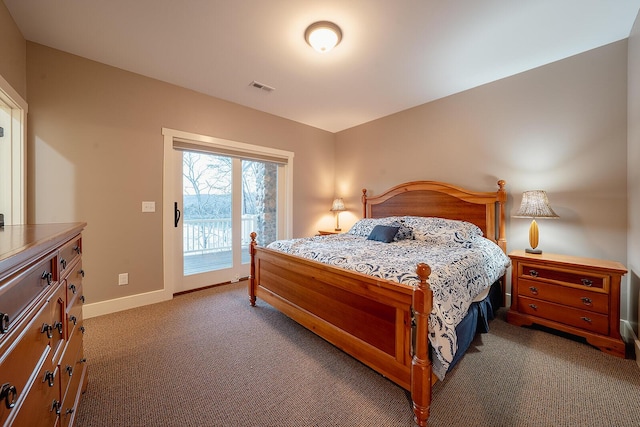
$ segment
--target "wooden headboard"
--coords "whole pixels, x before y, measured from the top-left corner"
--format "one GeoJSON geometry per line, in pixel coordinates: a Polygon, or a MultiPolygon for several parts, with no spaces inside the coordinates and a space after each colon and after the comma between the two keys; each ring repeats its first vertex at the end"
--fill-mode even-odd
{"type": "Polygon", "coordinates": [[[366,189],[362,189],[363,217],[368,218],[380,218],[390,216],[402,216],[406,215],[430,217],[437,217],[467,221],[476,225],[483,231],[484,236],[495,241],[506,253],[505,205],[507,198],[504,180],[498,180],[498,190],[493,192],[477,192],[464,189],[450,184],[433,181],[414,181],[398,185],[377,196],[369,197],[366,189]]]}

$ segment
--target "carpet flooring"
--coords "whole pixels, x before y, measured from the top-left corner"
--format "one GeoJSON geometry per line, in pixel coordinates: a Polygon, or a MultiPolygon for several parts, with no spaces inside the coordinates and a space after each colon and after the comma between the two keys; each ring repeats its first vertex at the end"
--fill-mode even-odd
{"type": "MultiPolygon", "coordinates": [[[[170,301],[85,320],[85,355],[88,361],[89,384],[76,415],[76,427],[120,426],[241,426],[245,427],[262,426],[413,426],[410,399],[404,390],[305,329],[260,300],[257,307],[249,307],[245,282],[180,295],[170,301]]],[[[434,385],[429,426],[640,426],[640,370],[633,360],[616,358],[584,344],[538,330],[518,327],[506,323],[503,308],[490,324],[491,331],[476,338],[469,351],[444,381],[434,385]]]]}

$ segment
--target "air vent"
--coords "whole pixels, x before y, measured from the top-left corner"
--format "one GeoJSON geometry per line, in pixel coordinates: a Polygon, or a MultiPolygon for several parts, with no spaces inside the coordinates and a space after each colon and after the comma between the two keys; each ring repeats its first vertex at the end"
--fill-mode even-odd
{"type": "Polygon", "coordinates": [[[258,89],[262,90],[268,93],[269,93],[275,90],[276,89],[272,87],[256,81],[255,80],[249,85],[251,86],[258,89]]]}

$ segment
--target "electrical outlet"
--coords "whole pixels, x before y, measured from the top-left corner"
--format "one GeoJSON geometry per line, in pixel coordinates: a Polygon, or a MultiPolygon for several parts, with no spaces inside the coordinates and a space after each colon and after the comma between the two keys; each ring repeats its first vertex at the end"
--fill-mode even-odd
{"type": "Polygon", "coordinates": [[[128,273],[120,273],[118,277],[118,285],[122,286],[123,285],[128,285],[128,273]]]}

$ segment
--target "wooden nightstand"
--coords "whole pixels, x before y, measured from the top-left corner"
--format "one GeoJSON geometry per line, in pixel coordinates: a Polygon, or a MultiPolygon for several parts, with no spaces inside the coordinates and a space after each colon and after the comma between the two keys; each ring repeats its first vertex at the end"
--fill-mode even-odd
{"type": "Polygon", "coordinates": [[[584,337],[590,344],[618,357],[625,358],[625,344],[620,335],[620,291],[621,277],[628,272],[625,267],[618,262],[546,253],[538,254],[529,254],[524,251],[515,251],[509,254],[512,261],[512,303],[507,315],[508,322],[519,326],[537,324],[579,336],[584,337]]]}
{"type": "Polygon", "coordinates": [[[318,235],[322,236],[323,235],[328,235],[339,234],[342,232],[340,231],[336,231],[330,230],[332,231],[326,230],[319,230],[318,233],[318,235]]]}

